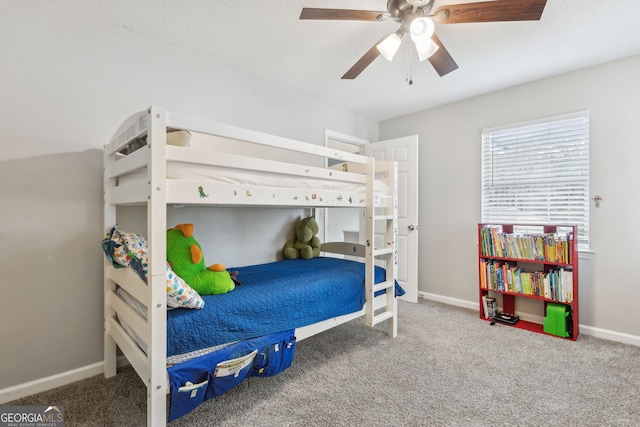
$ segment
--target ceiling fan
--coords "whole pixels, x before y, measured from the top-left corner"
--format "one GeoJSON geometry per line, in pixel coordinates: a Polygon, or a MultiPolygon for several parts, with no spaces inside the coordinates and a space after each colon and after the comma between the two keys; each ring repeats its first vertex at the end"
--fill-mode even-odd
{"type": "Polygon", "coordinates": [[[527,21],[540,20],[547,0],[499,0],[439,6],[432,14],[434,0],[388,0],[387,11],[309,8],[303,8],[300,16],[300,20],[344,20],[377,21],[391,20],[400,23],[400,28],[395,32],[384,36],[370,49],[343,75],[341,79],[354,79],[381,54],[390,61],[401,44],[401,37],[409,34],[416,48],[420,61],[428,60],[441,77],[457,69],[458,66],[435,33],[435,23],[442,24],[511,21],[527,21]]]}

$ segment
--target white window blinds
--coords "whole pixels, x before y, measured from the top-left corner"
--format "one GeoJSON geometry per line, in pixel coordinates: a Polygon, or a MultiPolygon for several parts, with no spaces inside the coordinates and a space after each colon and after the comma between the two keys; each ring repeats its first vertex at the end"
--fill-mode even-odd
{"type": "Polygon", "coordinates": [[[589,224],[589,113],[585,111],[556,117],[482,130],[482,222],[513,224],[558,224],[578,226],[578,243],[581,248],[588,248],[589,224]]]}

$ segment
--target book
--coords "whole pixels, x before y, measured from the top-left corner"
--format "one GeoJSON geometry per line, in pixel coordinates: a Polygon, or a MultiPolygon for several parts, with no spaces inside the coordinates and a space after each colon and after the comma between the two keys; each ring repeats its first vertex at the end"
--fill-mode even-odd
{"type": "Polygon", "coordinates": [[[486,315],[487,318],[491,318],[497,315],[497,302],[495,298],[493,297],[486,297],[486,302],[487,306],[486,315]]]}
{"type": "Polygon", "coordinates": [[[488,297],[485,295],[482,296],[483,310],[483,316],[488,319],[490,316],[488,311],[487,300],[488,297]]]}

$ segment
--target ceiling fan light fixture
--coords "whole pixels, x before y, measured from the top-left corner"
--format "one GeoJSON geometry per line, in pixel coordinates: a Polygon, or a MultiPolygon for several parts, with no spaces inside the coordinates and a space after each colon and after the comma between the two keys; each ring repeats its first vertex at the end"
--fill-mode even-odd
{"type": "Polygon", "coordinates": [[[420,43],[425,43],[430,40],[435,30],[435,25],[431,18],[425,17],[421,17],[413,20],[410,25],[410,32],[412,40],[417,44],[420,43]]]}
{"type": "Polygon", "coordinates": [[[419,60],[421,62],[427,59],[433,55],[440,47],[432,40],[430,39],[426,41],[418,43],[414,43],[415,45],[419,60]]]}
{"type": "Polygon", "coordinates": [[[383,57],[389,61],[391,61],[398,50],[401,44],[401,38],[396,33],[392,33],[387,36],[376,46],[378,50],[383,57]]]}

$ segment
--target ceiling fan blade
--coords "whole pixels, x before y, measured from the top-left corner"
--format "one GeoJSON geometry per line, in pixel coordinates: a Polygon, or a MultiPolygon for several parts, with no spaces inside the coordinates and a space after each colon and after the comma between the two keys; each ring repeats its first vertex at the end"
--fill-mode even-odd
{"type": "Polygon", "coordinates": [[[431,64],[439,75],[441,77],[459,68],[458,66],[442,43],[438,37],[433,33],[432,39],[440,48],[430,57],[428,59],[431,64]]]}
{"type": "Polygon", "coordinates": [[[343,79],[354,79],[381,54],[380,53],[376,46],[385,38],[383,37],[375,44],[340,78],[343,79]]]}
{"type": "Polygon", "coordinates": [[[462,4],[446,5],[439,7],[432,16],[435,21],[442,24],[465,23],[488,22],[515,21],[540,20],[541,16],[546,4],[547,0],[497,0],[462,4]]]}
{"type": "Polygon", "coordinates": [[[379,16],[388,14],[387,12],[360,10],[334,9],[310,8],[303,8],[299,19],[318,20],[349,20],[372,21],[377,21],[379,16]]]}

